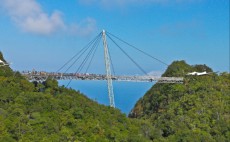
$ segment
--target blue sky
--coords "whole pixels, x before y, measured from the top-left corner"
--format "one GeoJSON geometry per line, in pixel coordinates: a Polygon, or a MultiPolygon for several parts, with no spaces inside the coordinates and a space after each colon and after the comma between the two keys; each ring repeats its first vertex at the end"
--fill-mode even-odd
{"type": "MultiPolygon", "coordinates": [[[[60,0],[0,0],[0,50],[4,53],[5,57],[8,61],[13,62],[12,67],[15,70],[32,70],[33,68],[40,70],[55,71],[99,33],[104,29],[116,35],[139,48],[169,64],[175,60],[185,60],[190,64],[205,64],[217,71],[229,71],[229,0],[70,0],[66,1],[60,0]]],[[[115,70],[120,74],[141,74],[137,68],[127,59],[108,41],[111,49],[112,58],[114,62],[115,70]]],[[[141,55],[124,47],[131,56],[148,72],[152,72],[156,73],[164,71],[166,67],[159,63],[141,55]]],[[[91,72],[103,73],[104,68],[102,47],[100,47],[95,57],[94,64],[91,68],[91,72]]]]}

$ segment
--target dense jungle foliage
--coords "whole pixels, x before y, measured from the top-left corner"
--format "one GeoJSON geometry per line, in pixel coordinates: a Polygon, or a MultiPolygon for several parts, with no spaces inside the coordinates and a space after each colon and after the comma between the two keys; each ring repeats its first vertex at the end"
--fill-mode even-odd
{"type": "MultiPolygon", "coordinates": [[[[77,91],[63,87],[59,87],[56,80],[49,79],[42,83],[33,82],[29,82],[17,72],[12,71],[8,66],[0,66],[0,142],[62,142],[111,142],[109,141],[124,142],[167,141],[171,142],[175,141],[184,142],[196,141],[213,142],[211,141],[226,142],[230,140],[230,113],[229,103],[230,101],[230,75],[227,73],[218,74],[214,73],[202,76],[187,76],[187,72],[200,71],[213,72],[210,68],[205,65],[199,65],[191,66],[182,61],[176,61],[171,64],[162,76],[184,76],[184,84],[162,84],[156,83],[136,104],[128,118],[118,110],[113,108],[98,104],[77,91]]],[[[1,53],[0,54],[0,59],[5,61],[1,53]]]]}
{"type": "Polygon", "coordinates": [[[230,73],[220,73],[219,75],[215,73],[210,73],[213,70],[205,65],[200,65],[190,66],[184,61],[176,61],[171,64],[163,75],[164,76],[184,76],[184,84],[162,84],[156,83],[137,103],[129,115],[132,118],[136,118],[150,122],[152,131],[148,134],[151,139],[155,141],[167,141],[171,142],[175,141],[180,142],[189,142],[193,141],[200,142],[200,141],[207,142],[225,142],[230,141],[230,73]],[[194,71],[201,72],[205,70],[211,74],[200,76],[185,75],[188,73],[194,71]]]}
{"type": "MultiPolygon", "coordinates": [[[[132,120],[128,118],[118,110],[106,106],[100,105],[98,103],[91,100],[79,92],[63,87],[59,87],[57,81],[50,79],[43,83],[31,83],[29,82],[17,72],[13,72],[8,66],[0,67],[0,142],[13,142],[17,141],[22,142],[75,142],[91,142],[95,141],[100,142],[118,141],[116,142],[127,141],[141,142],[149,140],[144,135],[144,131],[148,131],[149,124],[145,122],[136,120],[132,120]]],[[[0,59],[5,61],[3,58],[0,52],[0,59]]]]}

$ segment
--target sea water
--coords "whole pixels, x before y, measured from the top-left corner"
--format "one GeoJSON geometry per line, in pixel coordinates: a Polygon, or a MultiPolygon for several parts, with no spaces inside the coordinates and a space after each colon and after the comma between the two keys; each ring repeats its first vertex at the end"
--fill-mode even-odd
{"type": "MultiPolygon", "coordinates": [[[[128,114],[134,106],[137,101],[142,97],[143,97],[145,93],[149,90],[154,83],[155,82],[122,82],[114,81],[113,84],[114,96],[115,104],[116,108],[120,109],[124,114],[125,112],[127,116],[128,114]]],[[[105,81],[84,80],[83,80],[73,80],[68,87],[79,91],[91,99],[98,102],[99,104],[103,104],[109,106],[109,100],[107,86],[107,82],[105,81]]],[[[59,81],[59,85],[61,86],[62,85],[66,86],[69,82],[70,81],[67,80],[63,81],[59,81]]]]}

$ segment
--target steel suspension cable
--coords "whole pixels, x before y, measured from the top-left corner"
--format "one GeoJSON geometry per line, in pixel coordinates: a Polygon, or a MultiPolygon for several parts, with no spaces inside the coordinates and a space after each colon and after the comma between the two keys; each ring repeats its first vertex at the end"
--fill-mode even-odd
{"type": "Polygon", "coordinates": [[[60,71],[68,64],[76,57],[82,52],[85,50],[97,39],[102,33],[99,34],[92,40],[84,47],[70,59],[61,67],[56,71],[56,73],[60,71]]]}
{"type": "MultiPolygon", "coordinates": [[[[80,55],[71,65],[72,66],[68,66],[70,67],[63,73],[65,73],[77,62],[86,51],[90,48],[93,43],[94,42],[96,41],[94,41],[89,45],[88,46],[80,55]]],[[[101,34],[99,34],[99,37],[98,35],[96,40],[98,40],[99,39],[101,34]]]]}
{"type": "Polygon", "coordinates": [[[109,58],[110,56],[110,61],[112,68],[113,73],[115,76],[115,71],[112,59],[109,48],[108,47],[109,58]]]}
{"type": "Polygon", "coordinates": [[[107,35],[112,42],[126,55],[139,69],[146,75],[147,75],[147,72],[136,62],[130,57],[132,56],[127,55],[129,54],[125,52],[113,39],[108,35],[107,35]]]}
{"type": "Polygon", "coordinates": [[[148,56],[153,59],[156,60],[161,63],[167,66],[169,66],[169,65],[161,60],[156,58],[157,57],[154,57],[151,55],[147,53],[142,50],[141,50],[134,46],[125,41],[120,38],[116,36],[111,33],[107,32],[108,34],[114,37],[119,40],[128,45],[134,49],[146,55],[147,56],[148,56]]]}
{"type": "MultiPolygon", "coordinates": [[[[83,68],[88,60],[93,51],[97,46],[96,46],[100,40],[101,38],[100,37],[97,39],[98,40],[94,42],[93,46],[88,53],[81,64],[80,65],[75,73],[75,74],[80,72],[83,68]]],[[[70,83],[71,83],[73,79],[70,79],[70,80],[67,85],[66,87],[68,87],[70,83]]]]}
{"type": "Polygon", "coordinates": [[[93,45],[93,46],[89,52],[86,57],[81,64],[78,71],[76,72],[80,72],[83,68],[87,62],[89,58],[93,52],[95,50],[96,46],[100,40],[102,38],[98,38],[98,39],[93,45]]]}
{"type": "Polygon", "coordinates": [[[86,69],[85,73],[87,73],[89,68],[92,63],[93,59],[98,48],[99,44],[101,40],[101,37],[100,40],[97,44],[92,56],[88,65],[86,69]]]}

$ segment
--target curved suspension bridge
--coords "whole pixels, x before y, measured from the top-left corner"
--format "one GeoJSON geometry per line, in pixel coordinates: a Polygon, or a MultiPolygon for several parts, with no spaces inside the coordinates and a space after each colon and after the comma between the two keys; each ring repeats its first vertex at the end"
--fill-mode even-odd
{"type": "Polygon", "coordinates": [[[104,30],[100,33],[91,41],[83,48],[70,59],[60,68],[55,72],[42,72],[34,70],[32,71],[24,71],[20,73],[25,76],[28,80],[33,81],[45,81],[49,77],[58,80],[69,80],[68,86],[72,80],[107,80],[108,95],[111,107],[115,107],[113,88],[112,81],[123,81],[146,82],[151,82],[155,81],[158,83],[183,83],[183,77],[159,77],[148,75],[148,73],[115,41],[117,40],[121,42],[131,48],[152,59],[166,66],[168,66],[166,63],[141,50],[118,37],[104,30]],[[114,67],[108,46],[107,41],[107,36],[118,48],[144,75],[139,76],[135,75],[136,76],[115,75],[114,67]],[[95,74],[91,73],[91,74],[87,73],[94,59],[95,54],[98,48],[101,39],[103,40],[104,54],[105,70],[105,74],[95,74]],[[69,73],[69,71],[82,57],[83,59],[77,69],[74,73],[69,73]],[[87,55],[83,58],[85,53],[87,55]],[[85,72],[82,74],[84,68],[85,72]]]}
{"type": "MultiPolygon", "coordinates": [[[[76,73],[59,73],[47,72],[31,71],[33,72],[28,71],[24,71],[22,72],[21,72],[25,77],[31,81],[44,81],[49,77],[50,77],[57,80],[107,80],[107,76],[102,74],[76,73]]],[[[181,77],[158,77],[149,75],[137,76],[132,76],[118,75],[114,76],[114,75],[110,78],[114,81],[121,81],[140,82],[152,82],[157,81],[157,83],[183,83],[183,78],[181,77]]]]}

